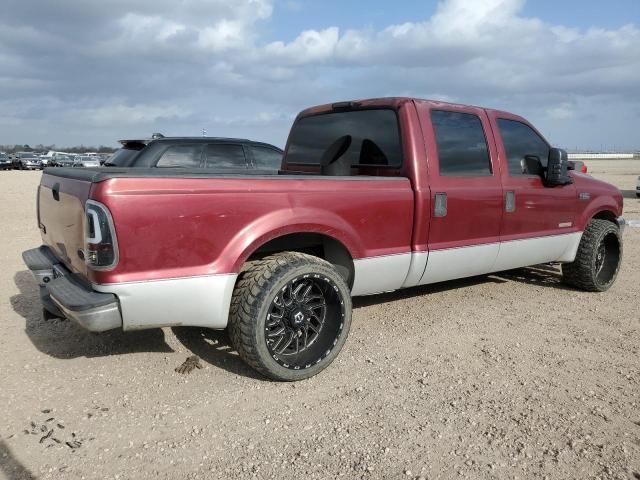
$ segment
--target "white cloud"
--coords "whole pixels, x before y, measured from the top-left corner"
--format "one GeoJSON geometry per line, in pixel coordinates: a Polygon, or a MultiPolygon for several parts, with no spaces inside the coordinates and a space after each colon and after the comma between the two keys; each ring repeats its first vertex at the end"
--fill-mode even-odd
{"type": "Polygon", "coordinates": [[[242,47],[246,43],[245,27],[241,22],[225,20],[222,20],[214,26],[205,28],[199,31],[199,40],[198,44],[205,49],[215,52],[219,52],[228,49],[242,47]]]}
{"type": "Polygon", "coordinates": [[[574,117],[575,113],[574,106],[569,103],[563,103],[558,105],[553,106],[547,109],[548,116],[554,119],[561,120],[566,120],[574,117]]]}
{"type": "Polygon", "coordinates": [[[67,111],[67,116],[88,123],[87,126],[96,127],[108,127],[116,123],[132,126],[153,123],[161,119],[187,117],[192,112],[176,105],[146,105],[142,104],[132,105],[115,104],[117,105],[102,106],[91,108],[80,108],[67,111]]]}
{"type": "Polygon", "coordinates": [[[312,30],[303,31],[296,39],[291,42],[286,44],[280,41],[271,43],[264,47],[264,53],[270,58],[277,60],[283,60],[287,63],[292,64],[304,64],[321,62],[334,56],[336,47],[339,39],[339,29],[336,27],[331,27],[320,31],[312,30]]]}
{"type": "Polygon", "coordinates": [[[132,13],[128,13],[118,21],[122,28],[122,35],[131,41],[158,41],[165,42],[178,33],[185,30],[185,26],[158,16],[149,16],[132,13]]]}

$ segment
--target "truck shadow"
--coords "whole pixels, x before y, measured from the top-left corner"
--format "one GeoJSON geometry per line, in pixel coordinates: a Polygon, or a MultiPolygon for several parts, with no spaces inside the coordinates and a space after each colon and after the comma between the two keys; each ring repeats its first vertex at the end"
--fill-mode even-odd
{"type": "MultiPolygon", "coordinates": [[[[573,290],[563,284],[559,268],[551,265],[538,265],[489,275],[485,275],[411,288],[388,293],[354,298],[353,305],[355,309],[413,297],[458,289],[488,283],[504,284],[512,281],[522,283],[564,290],[573,290]]],[[[231,373],[265,381],[269,381],[246,365],[239,356],[231,344],[226,331],[222,331],[193,327],[172,327],[172,331],[176,337],[186,348],[206,362],[213,366],[226,370],[231,373]]]]}
{"type": "Polygon", "coordinates": [[[33,475],[31,471],[24,466],[17,460],[4,440],[0,439],[0,472],[2,472],[7,479],[18,480],[33,480],[37,478],[33,475]]]}
{"type": "Polygon", "coordinates": [[[231,344],[226,331],[214,330],[205,328],[191,327],[172,327],[172,331],[175,336],[186,348],[206,362],[215,367],[226,370],[231,373],[259,380],[269,381],[267,379],[248,366],[239,356],[231,344]]]}
{"type": "MultiPolygon", "coordinates": [[[[25,319],[25,332],[37,350],[56,358],[94,357],[143,352],[174,352],[166,342],[163,329],[155,329],[137,332],[124,332],[116,330],[99,334],[88,332],[71,321],[54,320],[44,321],[42,317],[38,285],[29,271],[15,273],[14,282],[21,292],[10,299],[13,310],[25,319]]],[[[551,265],[540,265],[498,273],[456,280],[364,297],[358,297],[353,300],[354,309],[424,295],[464,288],[486,283],[506,283],[511,281],[563,290],[573,290],[562,283],[559,268],[551,265]]],[[[172,327],[172,333],[185,347],[210,365],[226,370],[231,373],[261,380],[267,380],[244,363],[231,345],[226,332],[196,327],[172,327]]]]}
{"type": "Polygon", "coordinates": [[[25,332],[33,344],[39,351],[55,358],[64,359],[82,357],[96,357],[143,352],[173,352],[173,349],[165,342],[164,332],[160,329],[136,332],[123,332],[119,329],[98,334],[89,332],[70,321],[56,319],[47,321],[43,320],[38,286],[30,271],[19,271],[14,276],[14,281],[20,293],[11,297],[10,301],[13,309],[17,313],[25,320],[25,332]]]}
{"type": "Polygon", "coordinates": [[[494,277],[526,284],[552,288],[567,291],[576,291],[576,289],[564,283],[562,279],[562,274],[559,266],[555,265],[544,264],[531,267],[521,268],[498,273],[491,275],[494,277]]]}
{"type": "Polygon", "coordinates": [[[507,271],[426,285],[409,288],[392,292],[353,298],[353,308],[365,307],[377,304],[419,296],[466,288],[486,283],[496,283],[500,284],[512,281],[525,284],[570,291],[575,290],[563,283],[559,268],[552,265],[544,264],[531,267],[520,268],[507,271]]]}

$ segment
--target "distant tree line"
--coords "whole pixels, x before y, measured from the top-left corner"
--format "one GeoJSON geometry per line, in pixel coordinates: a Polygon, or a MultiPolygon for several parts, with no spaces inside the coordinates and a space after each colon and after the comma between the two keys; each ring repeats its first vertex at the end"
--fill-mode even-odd
{"type": "Polygon", "coordinates": [[[109,154],[114,152],[118,148],[109,147],[101,145],[97,147],[95,146],[84,146],[84,145],[69,147],[61,147],[54,145],[46,145],[40,144],[32,146],[25,144],[23,145],[0,145],[0,151],[8,153],[14,153],[19,151],[28,152],[46,152],[50,150],[81,154],[88,152],[93,152],[109,154]]]}

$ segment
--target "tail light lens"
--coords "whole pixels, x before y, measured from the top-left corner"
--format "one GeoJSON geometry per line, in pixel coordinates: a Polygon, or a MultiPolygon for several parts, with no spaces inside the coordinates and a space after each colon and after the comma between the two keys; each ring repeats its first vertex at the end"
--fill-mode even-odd
{"type": "Polygon", "coordinates": [[[118,250],[116,237],[112,217],[107,207],[100,203],[92,200],[87,200],[85,208],[85,262],[90,268],[98,270],[106,270],[114,268],[118,261],[118,250]]]}

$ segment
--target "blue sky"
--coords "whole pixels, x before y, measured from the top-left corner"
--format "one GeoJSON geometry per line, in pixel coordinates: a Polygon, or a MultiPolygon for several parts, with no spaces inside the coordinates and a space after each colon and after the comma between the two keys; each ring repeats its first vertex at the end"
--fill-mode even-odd
{"type": "Polygon", "coordinates": [[[520,114],[532,121],[554,145],[575,149],[640,149],[637,125],[640,118],[640,0],[581,1],[575,0],[444,0],[432,1],[190,0],[111,0],[104,2],[81,0],[2,0],[0,10],[0,144],[116,145],[116,139],[146,136],[158,131],[168,135],[198,135],[204,127],[210,135],[246,137],[283,146],[294,116],[303,108],[325,102],[381,96],[412,96],[498,108],[520,114]]]}
{"type": "MultiPolygon", "coordinates": [[[[273,39],[293,39],[299,33],[301,25],[306,29],[321,29],[333,24],[343,29],[369,27],[379,30],[389,25],[430,18],[439,2],[432,0],[427,1],[405,0],[398,2],[390,2],[386,0],[370,0],[366,2],[333,0],[278,0],[274,5],[274,22],[270,25],[268,35],[273,39]]],[[[616,28],[631,23],[638,25],[640,21],[640,0],[610,0],[606,1],[572,0],[528,0],[521,13],[525,16],[537,17],[548,22],[581,28],[616,28]]]]}

